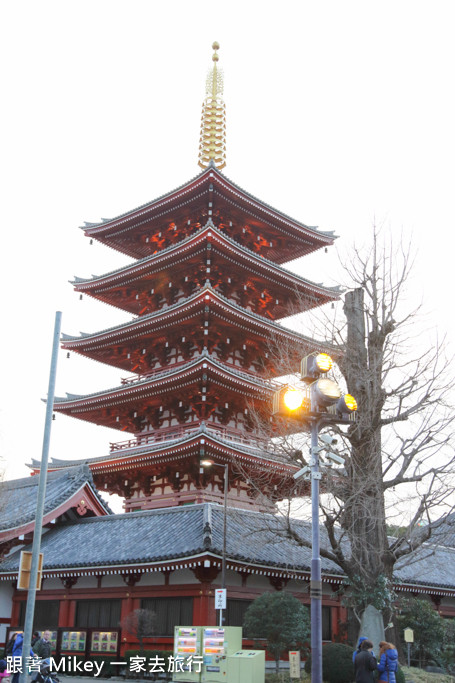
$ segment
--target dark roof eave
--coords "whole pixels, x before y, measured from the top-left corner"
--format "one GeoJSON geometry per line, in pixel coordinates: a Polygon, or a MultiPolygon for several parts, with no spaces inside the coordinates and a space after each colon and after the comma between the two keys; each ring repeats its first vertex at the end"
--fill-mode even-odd
{"type": "Polygon", "coordinates": [[[147,209],[151,210],[159,205],[162,201],[170,201],[172,197],[177,198],[177,195],[187,188],[204,179],[204,175],[210,178],[215,171],[221,181],[228,183],[230,187],[240,193],[246,200],[255,202],[260,209],[273,212],[279,220],[290,223],[295,227],[299,229],[303,229],[307,231],[322,242],[328,245],[332,244],[337,237],[333,231],[322,231],[314,226],[309,226],[298,221],[280,211],[249,193],[228,178],[215,166],[209,166],[208,168],[173,190],[164,194],[153,200],[120,215],[112,219],[103,219],[97,223],[86,222],[80,229],[84,230],[87,235],[95,237],[99,234],[108,230],[129,219],[134,219],[135,214],[146,211],[147,209]]]}
{"type": "MultiPolygon", "coordinates": [[[[86,285],[99,284],[111,278],[123,274],[128,276],[130,271],[158,260],[166,256],[172,256],[173,252],[179,251],[182,247],[200,237],[203,232],[213,230],[217,236],[256,262],[259,267],[264,266],[274,269],[284,276],[293,280],[299,284],[305,286],[331,298],[338,298],[341,294],[343,290],[338,285],[333,287],[326,287],[320,283],[316,283],[299,276],[280,265],[264,257],[258,257],[255,253],[219,231],[209,219],[205,226],[196,232],[177,243],[169,246],[155,254],[144,257],[127,265],[99,276],[93,276],[90,278],[83,278],[77,277],[70,283],[76,286],[86,285]]],[[[83,288],[85,292],[88,288],[83,288]]]]}

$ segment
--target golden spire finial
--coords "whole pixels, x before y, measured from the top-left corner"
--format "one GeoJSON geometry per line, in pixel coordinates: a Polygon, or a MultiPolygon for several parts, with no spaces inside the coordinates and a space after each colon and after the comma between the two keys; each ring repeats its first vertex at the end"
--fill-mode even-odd
{"type": "Polygon", "coordinates": [[[198,165],[206,169],[211,161],[221,170],[226,164],[226,138],[225,105],[222,98],[223,90],[223,72],[216,66],[219,59],[217,52],[220,46],[218,42],[211,44],[214,51],[212,56],[213,66],[209,71],[206,82],[206,96],[203,102],[198,165]]]}

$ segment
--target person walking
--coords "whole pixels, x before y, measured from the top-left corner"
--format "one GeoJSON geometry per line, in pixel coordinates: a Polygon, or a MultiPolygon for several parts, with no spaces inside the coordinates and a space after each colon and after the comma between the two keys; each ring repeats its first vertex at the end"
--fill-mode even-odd
{"type": "MultiPolygon", "coordinates": [[[[23,651],[23,633],[19,632],[16,637],[14,643],[12,651],[12,657],[22,657],[23,651]]],[[[12,683],[19,683],[20,674],[19,670],[13,674],[12,683]]],[[[30,650],[30,655],[32,658],[35,657],[35,654],[31,648],[30,650]]]]}
{"type": "Polygon", "coordinates": [[[16,637],[17,637],[17,632],[13,632],[10,638],[7,642],[4,650],[4,654],[5,658],[8,656],[12,656],[12,653],[16,637]]]}
{"type": "Polygon", "coordinates": [[[376,670],[377,666],[376,658],[372,655],[373,643],[366,638],[361,644],[360,648],[360,652],[357,653],[354,660],[355,683],[374,683],[374,677],[373,672],[376,670]]]}
{"type": "Polygon", "coordinates": [[[41,637],[34,643],[33,650],[36,655],[42,659],[46,659],[50,658],[52,652],[51,633],[49,629],[45,629],[41,637]]]}
{"type": "Polygon", "coordinates": [[[396,674],[398,667],[398,653],[395,645],[382,640],[379,644],[380,648],[379,655],[379,661],[377,667],[379,674],[379,682],[396,683],[396,674]]]}
{"type": "Polygon", "coordinates": [[[39,631],[34,631],[32,635],[31,644],[32,648],[33,648],[36,642],[40,639],[40,635],[39,631]]]}

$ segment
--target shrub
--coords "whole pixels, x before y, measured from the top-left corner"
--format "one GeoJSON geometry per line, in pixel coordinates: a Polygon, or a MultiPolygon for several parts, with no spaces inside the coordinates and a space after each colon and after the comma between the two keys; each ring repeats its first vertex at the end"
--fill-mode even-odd
{"type": "Polygon", "coordinates": [[[298,599],[285,591],[271,593],[265,593],[254,600],[246,611],[244,619],[244,629],[245,637],[256,639],[266,639],[268,652],[274,657],[276,664],[276,670],[278,674],[280,655],[284,652],[293,649],[305,650],[305,645],[310,635],[310,621],[308,609],[302,605],[298,599]]]}
{"type": "Polygon", "coordinates": [[[414,661],[418,661],[420,669],[431,660],[438,662],[441,660],[441,648],[443,643],[444,633],[444,620],[434,609],[430,603],[426,600],[418,598],[406,598],[401,601],[400,607],[402,611],[398,617],[398,624],[401,634],[407,626],[414,631],[414,642],[411,647],[411,656],[414,661]]]}
{"type": "Polygon", "coordinates": [[[406,683],[406,681],[404,673],[400,667],[398,667],[396,674],[396,683],[406,683]]]}
{"type": "MultiPolygon", "coordinates": [[[[323,679],[329,683],[351,683],[353,679],[353,664],[352,662],[353,648],[349,646],[339,643],[330,643],[323,646],[322,655],[323,679]]],[[[305,672],[311,672],[311,657],[310,655],[305,663],[305,672]]]]}

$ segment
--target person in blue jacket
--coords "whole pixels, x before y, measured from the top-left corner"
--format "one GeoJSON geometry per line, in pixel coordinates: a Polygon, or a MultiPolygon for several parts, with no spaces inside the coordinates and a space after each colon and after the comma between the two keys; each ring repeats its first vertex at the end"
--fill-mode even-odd
{"type": "MultiPolygon", "coordinates": [[[[366,637],[360,636],[358,642],[357,649],[353,652],[352,659],[353,664],[355,663],[355,659],[357,654],[361,651],[361,648],[362,642],[366,641],[367,639],[366,637]]],[[[372,656],[375,657],[375,655],[373,651],[372,652],[372,656]]]]}
{"type": "Polygon", "coordinates": [[[380,648],[379,655],[379,659],[377,667],[379,674],[379,682],[396,683],[396,674],[398,667],[398,653],[396,647],[391,643],[381,641],[379,644],[380,648]]]}
{"type": "MultiPolygon", "coordinates": [[[[23,633],[18,633],[13,645],[12,654],[13,657],[21,657],[23,650],[23,633]]],[[[12,683],[19,683],[20,672],[13,673],[12,683]]],[[[32,649],[30,649],[30,657],[36,657],[36,656],[32,649]]]]}
{"type": "Polygon", "coordinates": [[[354,662],[354,667],[355,683],[374,683],[374,672],[377,668],[377,663],[375,658],[372,654],[373,647],[373,643],[367,639],[364,639],[360,647],[360,652],[357,652],[354,662]]]}
{"type": "Polygon", "coordinates": [[[367,638],[362,636],[360,637],[359,638],[357,648],[358,649],[354,650],[352,657],[352,661],[354,664],[356,656],[361,650],[361,645],[363,641],[367,640],[367,638]]]}

